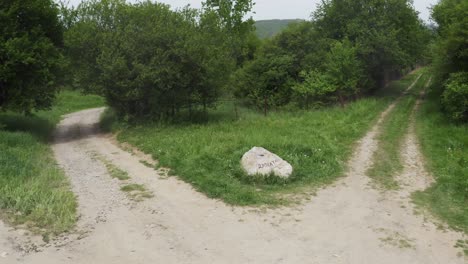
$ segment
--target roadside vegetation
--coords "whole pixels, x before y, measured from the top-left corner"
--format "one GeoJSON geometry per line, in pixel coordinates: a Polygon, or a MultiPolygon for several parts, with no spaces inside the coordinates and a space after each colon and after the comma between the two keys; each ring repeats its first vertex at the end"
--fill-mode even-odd
{"type": "Polygon", "coordinates": [[[468,128],[468,124],[455,124],[447,120],[446,116],[441,111],[437,93],[431,93],[422,105],[417,116],[417,133],[421,143],[421,148],[426,160],[427,167],[432,173],[435,178],[436,182],[432,187],[425,191],[416,193],[414,196],[416,203],[428,209],[441,219],[446,221],[451,227],[463,230],[468,233],[468,128]]]}
{"type": "MultiPolygon", "coordinates": [[[[432,9],[432,17],[438,25],[435,31],[435,41],[431,44],[433,85],[417,116],[417,131],[428,170],[432,173],[436,181],[428,190],[414,194],[415,201],[454,228],[468,232],[468,95],[468,46],[466,45],[468,37],[468,2],[456,0],[442,0],[432,9]]],[[[462,242],[459,246],[467,245],[462,242]]]]}
{"type": "Polygon", "coordinates": [[[49,145],[52,132],[61,115],[87,108],[102,106],[103,102],[102,98],[97,96],[84,96],[77,92],[69,91],[63,91],[58,97],[56,104],[51,110],[35,112],[30,116],[25,116],[9,112],[0,114],[0,214],[3,219],[15,224],[23,224],[35,232],[45,234],[57,234],[69,230],[74,224],[76,220],[76,199],[70,188],[69,183],[62,170],[58,168],[49,145]]]}
{"type": "Polygon", "coordinates": [[[420,70],[397,82],[391,84],[391,90],[399,90],[402,92],[408,88],[414,83],[414,86],[404,94],[399,94],[402,96],[397,103],[394,108],[387,116],[382,124],[378,140],[378,147],[374,155],[374,162],[372,167],[368,170],[367,174],[374,179],[377,184],[385,189],[397,189],[399,186],[394,178],[403,168],[403,162],[400,153],[405,136],[407,132],[410,121],[410,117],[416,102],[429,77],[426,70],[420,70]]]}
{"type": "Polygon", "coordinates": [[[225,112],[222,107],[211,115],[220,117],[216,120],[200,124],[148,124],[129,127],[122,126],[115,129],[119,131],[118,140],[125,142],[129,142],[159,161],[159,166],[171,168],[171,174],[176,175],[191,184],[198,190],[213,198],[219,198],[230,204],[241,205],[266,204],[279,204],[289,202],[280,194],[291,194],[306,186],[319,186],[331,182],[342,175],[347,159],[352,151],[354,142],[361,137],[388,103],[388,101],[375,99],[364,99],[351,104],[344,108],[338,107],[313,111],[281,112],[272,113],[266,118],[259,113],[248,109],[243,109],[241,119],[233,121],[234,116],[231,111],[225,112]],[[260,180],[246,176],[240,165],[241,156],[253,146],[262,146],[274,152],[292,164],[294,171],[292,178],[287,181],[268,178],[260,180]]]}

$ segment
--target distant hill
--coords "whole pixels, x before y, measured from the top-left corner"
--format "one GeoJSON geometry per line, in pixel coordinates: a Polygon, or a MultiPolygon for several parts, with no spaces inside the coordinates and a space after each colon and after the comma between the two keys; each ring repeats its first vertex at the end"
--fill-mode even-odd
{"type": "Polygon", "coordinates": [[[303,21],[304,20],[296,19],[287,19],[283,20],[277,19],[273,19],[275,20],[260,20],[255,22],[257,36],[262,39],[269,38],[273,37],[274,36],[279,33],[287,27],[290,23],[303,21]]]}

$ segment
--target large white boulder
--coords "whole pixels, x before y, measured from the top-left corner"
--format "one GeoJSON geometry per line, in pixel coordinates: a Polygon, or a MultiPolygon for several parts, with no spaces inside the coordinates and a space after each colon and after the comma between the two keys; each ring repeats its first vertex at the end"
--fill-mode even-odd
{"type": "Polygon", "coordinates": [[[279,177],[284,178],[288,178],[292,175],[293,170],[292,166],[287,162],[275,154],[261,147],[254,147],[244,154],[241,161],[242,166],[248,175],[262,175],[267,176],[272,174],[279,177]]]}

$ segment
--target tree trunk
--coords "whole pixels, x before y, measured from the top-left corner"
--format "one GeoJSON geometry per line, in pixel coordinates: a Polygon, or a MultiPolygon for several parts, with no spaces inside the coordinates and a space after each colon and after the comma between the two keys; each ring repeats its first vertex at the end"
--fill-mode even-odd
{"type": "Polygon", "coordinates": [[[344,108],[345,106],[345,102],[344,98],[342,94],[338,94],[338,96],[340,103],[341,107],[344,108]]]}
{"type": "Polygon", "coordinates": [[[236,120],[240,119],[239,118],[238,108],[237,105],[237,101],[234,101],[234,105],[235,111],[236,120]]]}

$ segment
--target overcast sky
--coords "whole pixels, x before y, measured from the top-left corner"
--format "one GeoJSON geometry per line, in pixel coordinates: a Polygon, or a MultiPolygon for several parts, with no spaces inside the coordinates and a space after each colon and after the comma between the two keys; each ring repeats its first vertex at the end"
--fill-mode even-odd
{"type": "MultiPolygon", "coordinates": [[[[255,20],[274,19],[292,19],[297,18],[304,19],[308,19],[315,8],[317,4],[321,2],[321,0],[255,0],[256,4],[254,8],[255,13],[253,16],[255,20]]],[[[415,9],[420,13],[420,17],[425,21],[429,21],[430,13],[428,8],[437,3],[439,0],[414,0],[415,9]]],[[[174,7],[182,7],[190,4],[192,7],[197,8],[201,7],[201,0],[161,0],[157,2],[161,2],[166,3],[174,7]]],[[[69,0],[71,5],[76,5],[82,0],[69,0]]],[[[130,2],[135,2],[138,0],[130,0],[130,2]]]]}

